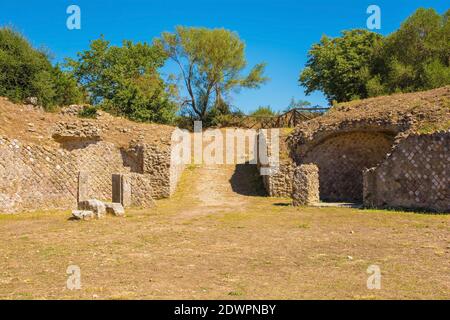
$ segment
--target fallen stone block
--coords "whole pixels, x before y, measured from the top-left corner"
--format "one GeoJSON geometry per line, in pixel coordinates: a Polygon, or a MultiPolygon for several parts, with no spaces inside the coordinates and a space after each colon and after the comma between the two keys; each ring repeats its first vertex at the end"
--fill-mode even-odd
{"type": "Polygon", "coordinates": [[[112,215],[121,217],[125,215],[125,211],[123,206],[119,203],[105,203],[106,211],[107,213],[112,215]]]}
{"type": "Polygon", "coordinates": [[[74,218],[77,220],[89,220],[94,218],[95,216],[94,212],[86,210],[73,210],[72,213],[73,218],[74,218]]]}
{"type": "Polygon", "coordinates": [[[92,200],[87,200],[79,202],[78,207],[79,210],[84,210],[91,211],[95,214],[97,218],[99,218],[103,217],[106,213],[106,208],[105,204],[101,201],[94,199],[90,199],[92,200]]]}

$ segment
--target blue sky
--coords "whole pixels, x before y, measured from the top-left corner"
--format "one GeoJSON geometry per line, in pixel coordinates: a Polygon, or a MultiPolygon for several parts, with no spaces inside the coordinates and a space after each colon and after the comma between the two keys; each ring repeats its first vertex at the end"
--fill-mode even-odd
{"type": "MultiPolygon", "coordinates": [[[[381,9],[381,34],[388,34],[397,29],[402,21],[420,7],[432,7],[442,14],[449,8],[447,0],[418,1],[414,0],[343,0],[339,1],[323,0],[308,1],[292,0],[157,0],[101,0],[97,1],[87,0],[7,1],[0,0],[0,25],[12,25],[24,34],[37,47],[43,46],[48,47],[55,57],[55,61],[60,61],[65,57],[74,57],[78,51],[86,49],[90,40],[97,39],[101,33],[114,44],[120,44],[123,39],[149,42],[163,31],[172,31],[176,25],[215,27],[223,27],[237,32],[246,45],[246,51],[249,67],[264,60],[268,65],[265,73],[272,79],[259,90],[244,90],[232,96],[232,104],[245,111],[253,110],[262,105],[270,105],[276,110],[283,110],[292,98],[310,100],[313,104],[326,105],[327,103],[322,94],[318,92],[306,97],[303,88],[298,85],[298,75],[306,62],[308,49],[324,35],[337,36],[343,29],[365,28],[368,15],[365,11],[370,4],[377,4],[381,9]],[[82,17],[82,30],[67,30],[66,25],[66,8],[72,4],[80,5],[82,17]]],[[[164,73],[176,72],[175,66],[169,63],[162,69],[164,73]]]]}

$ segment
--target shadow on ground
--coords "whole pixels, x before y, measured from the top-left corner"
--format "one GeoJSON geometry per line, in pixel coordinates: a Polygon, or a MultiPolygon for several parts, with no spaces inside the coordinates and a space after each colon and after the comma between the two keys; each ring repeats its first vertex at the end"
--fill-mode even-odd
{"type": "Polygon", "coordinates": [[[256,165],[246,163],[236,165],[234,173],[229,181],[231,185],[233,191],[241,195],[250,196],[266,196],[266,193],[264,189],[262,179],[259,173],[256,165]]]}

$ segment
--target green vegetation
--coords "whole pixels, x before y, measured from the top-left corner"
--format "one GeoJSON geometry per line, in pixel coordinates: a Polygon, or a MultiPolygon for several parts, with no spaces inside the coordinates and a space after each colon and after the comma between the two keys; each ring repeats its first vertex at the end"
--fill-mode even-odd
{"type": "Polygon", "coordinates": [[[79,111],[78,116],[82,118],[96,118],[97,114],[97,108],[94,106],[84,106],[82,110],[79,111]]]}
{"type": "Polygon", "coordinates": [[[57,65],[53,67],[49,59],[49,54],[42,50],[34,49],[28,41],[19,33],[9,28],[0,28],[0,96],[5,96],[16,102],[21,102],[29,97],[36,97],[39,104],[43,106],[48,110],[57,105],[67,105],[80,102],[83,97],[81,90],[78,87],[75,79],[69,74],[61,70],[61,68],[57,65]]]}
{"type": "Polygon", "coordinates": [[[342,36],[332,39],[324,35],[319,44],[314,44],[309,53],[309,59],[300,76],[300,84],[305,87],[307,95],[316,90],[323,91],[331,104],[333,101],[342,102],[398,92],[412,92],[435,88],[450,84],[450,9],[442,17],[433,9],[425,9],[421,8],[405,21],[397,31],[387,37],[365,30],[359,30],[343,31],[342,36]]]}
{"type": "Polygon", "coordinates": [[[278,114],[274,111],[272,109],[270,106],[260,106],[253,112],[249,115],[256,117],[272,117],[277,115],[278,114]]]}
{"type": "Polygon", "coordinates": [[[242,70],[246,67],[246,61],[244,51],[245,46],[236,33],[223,29],[191,28],[179,26],[174,33],[164,32],[160,39],[156,40],[155,44],[162,48],[171,59],[179,66],[184,85],[189,97],[182,102],[185,114],[193,118],[207,122],[211,120],[211,115],[227,114],[230,110],[225,100],[227,95],[233,90],[241,88],[257,88],[269,79],[263,76],[265,65],[264,63],[257,64],[246,76],[241,75],[242,70]]]}
{"type": "MultiPolygon", "coordinates": [[[[98,108],[137,121],[173,124],[188,128],[192,127],[193,120],[202,120],[205,127],[231,125],[242,119],[243,113],[231,106],[229,96],[242,88],[258,88],[269,79],[264,75],[265,63],[256,64],[248,73],[242,74],[247,66],[244,43],[237,34],[229,30],[185,27],[179,26],[172,32],[165,32],[151,44],[124,40],[121,46],[114,46],[102,37],[91,42],[89,49],[78,53],[77,59],[67,59],[64,66],[52,65],[47,51],[35,49],[21,34],[9,28],[0,28],[0,96],[5,96],[18,103],[34,96],[47,111],[57,106],[88,102],[94,106],[80,112],[80,117],[95,117],[98,108]],[[181,73],[179,79],[172,75],[164,80],[159,70],[169,58],[175,62],[181,73]],[[179,98],[176,80],[180,80],[187,98],[179,98]]],[[[420,8],[405,21],[398,30],[386,37],[370,31],[360,29],[343,31],[341,37],[331,38],[325,36],[310,48],[308,61],[298,80],[308,94],[317,90],[322,91],[332,104],[399,92],[412,92],[436,88],[450,84],[450,10],[441,16],[433,9],[420,8]]],[[[312,106],[309,102],[293,98],[285,111],[312,106]]],[[[260,107],[250,115],[260,117],[277,116],[270,107],[260,107]]]]}
{"type": "Polygon", "coordinates": [[[77,60],[68,59],[66,64],[74,76],[88,93],[91,103],[117,115],[122,115],[136,121],[149,121],[161,123],[170,123],[175,119],[176,106],[170,99],[173,88],[164,82],[158,72],[158,68],[162,67],[166,59],[165,53],[157,47],[144,43],[133,43],[129,41],[124,41],[122,46],[112,46],[103,37],[91,42],[90,49],[79,53],[77,60]]]}

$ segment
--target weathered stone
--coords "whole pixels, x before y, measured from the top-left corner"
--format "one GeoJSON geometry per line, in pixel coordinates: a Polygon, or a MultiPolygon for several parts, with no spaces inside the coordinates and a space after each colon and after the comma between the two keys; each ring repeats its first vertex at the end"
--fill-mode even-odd
{"type": "Polygon", "coordinates": [[[80,112],[84,109],[84,106],[82,105],[72,105],[64,107],[63,107],[60,112],[61,114],[71,116],[78,116],[80,112]]]}
{"type": "Polygon", "coordinates": [[[99,141],[102,139],[101,135],[102,131],[94,122],[84,121],[75,121],[71,122],[61,122],[57,123],[53,129],[52,138],[61,143],[71,142],[90,141],[99,141]]]}
{"type": "Polygon", "coordinates": [[[30,104],[34,106],[37,106],[38,104],[38,98],[36,97],[28,97],[25,99],[25,103],[28,104],[30,104]]]}
{"type": "Polygon", "coordinates": [[[112,177],[112,202],[115,203],[121,203],[123,206],[122,187],[122,175],[120,174],[113,174],[112,177]]]}
{"type": "Polygon", "coordinates": [[[120,217],[125,215],[125,211],[123,206],[119,203],[114,203],[105,203],[106,211],[109,214],[116,216],[120,216],[120,217]]]}
{"type": "Polygon", "coordinates": [[[85,210],[73,210],[72,213],[73,218],[79,220],[89,220],[94,218],[95,216],[94,212],[93,211],[85,210]]]}
{"type": "Polygon", "coordinates": [[[393,207],[430,210],[438,212],[450,212],[449,164],[450,136],[450,131],[427,134],[411,134],[394,146],[391,153],[377,166],[364,171],[363,177],[364,193],[364,205],[368,207],[393,207]]]}
{"type": "Polygon", "coordinates": [[[79,203],[83,201],[89,200],[90,194],[89,180],[89,176],[88,172],[84,171],[80,171],[78,175],[78,183],[77,202],[79,203]]]}
{"type": "Polygon", "coordinates": [[[92,200],[81,201],[78,205],[78,209],[80,210],[84,210],[93,211],[96,217],[99,218],[103,217],[106,213],[106,208],[105,204],[101,201],[94,199],[90,199],[92,200]]]}
{"type": "Polygon", "coordinates": [[[297,166],[294,172],[292,197],[294,206],[298,206],[309,205],[317,203],[320,201],[319,196],[319,170],[317,166],[313,164],[308,164],[304,165],[297,166]]]}

